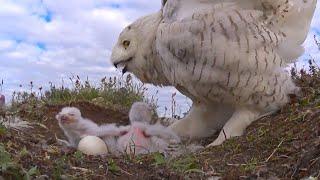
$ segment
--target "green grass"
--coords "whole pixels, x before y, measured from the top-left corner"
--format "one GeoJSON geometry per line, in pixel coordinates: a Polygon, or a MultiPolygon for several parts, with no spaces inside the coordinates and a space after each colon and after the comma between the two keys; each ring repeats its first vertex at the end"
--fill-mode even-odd
{"type": "Polygon", "coordinates": [[[35,166],[27,170],[22,167],[22,165],[20,165],[16,162],[17,160],[12,157],[10,153],[6,151],[4,145],[2,144],[0,144],[0,173],[13,178],[14,179],[18,179],[31,180],[32,178],[33,177],[40,174],[38,168],[35,166]]]}
{"type": "Polygon", "coordinates": [[[14,107],[22,103],[27,103],[31,105],[36,105],[42,103],[53,105],[78,101],[89,101],[96,102],[101,104],[110,105],[117,105],[121,106],[130,107],[133,102],[146,100],[144,94],[147,89],[142,84],[134,83],[130,74],[125,79],[116,77],[107,79],[108,78],[103,78],[98,85],[94,85],[87,79],[83,81],[77,76],[69,78],[72,87],[57,86],[50,83],[49,90],[43,92],[43,88],[41,87],[35,91],[33,82],[30,82],[30,90],[27,92],[14,92],[12,99],[12,106],[14,107]]]}
{"type": "Polygon", "coordinates": [[[0,168],[1,172],[5,172],[9,170],[11,168],[12,168],[16,167],[16,165],[13,161],[11,155],[7,152],[2,144],[0,144],[0,168]]]}
{"type": "Polygon", "coordinates": [[[0,135],[3,135],[7,133],[7,130],[5,126],[0,123],[0,135]]]}
{"type": "Polygon", "coordinates": [[[192,155],[188,155],[182,156],[178,158],[173,158],[167,159],[160,153],[153,153],[152,155],[154,163],[151,165],[158,167],[164,166],[177,172],[185,174],[194,173],[203,173],[201,169],[198,161],[196,157],[192,155]]]}
{"type": "Polygon", "coordinates": [[[120,172],[120,168],[116,163],[115,161],[111,159],[108,163],[108,170],[113,173],[116,174],[120,172]]]}
{"type": "Polygon", "coordinates": [[[55,161],[53,169],[54,169],[53,172],[53,178],[56,179],[62,179],[62,174],[63,176],[64,170],[65,168],[63,167],[67,166],[67,156],[65,155],[61,157],[55,161]]]}
{"type": "Polygon", "coordinates": [[[190,156],[186,156],[179,158],[181,159],[176,159],[171,162],[170,165],[173,169],[177,171],[182,173],[186,173],[201,172],[198,161],[193,155],[188,155],[190,156]]]}
{"type": "MultiPolygon", "coordinates": [[[[33,120],[38,120],[45,116],[44,112],[42,108],[47,106],[62,105],[68,105],[77,102],[89,102],[103,107],[107,107],[115,109],[123,109],[128,110],[134,102],[141,101],[147,102],[152,105],[154,110],[157,108],[156,101],[153,99],[149,100],[145,95],[147,90],[143,83],[134,82],[130,74],[125,77],[113,77],[101,79],[98,84],[94,84],[87,79],[83,80],[78,76],[74,76],[69,78],[71,85],[67,87],[63,86],[57,86],[51,83],[49,88],[45,91],[42,87],[36,89],[33,82],[29,82],[29,90],[17,92],[12,93],[11,106],[7,108],[5,114],[9,114],[13,115],[20,114],[27,115],[28,119],[33,120]]],[[[4,114],[0,112],[0,116],[4,114]]]]}

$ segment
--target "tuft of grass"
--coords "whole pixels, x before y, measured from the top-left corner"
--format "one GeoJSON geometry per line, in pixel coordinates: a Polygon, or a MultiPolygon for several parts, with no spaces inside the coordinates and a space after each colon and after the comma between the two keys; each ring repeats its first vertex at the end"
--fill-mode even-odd
{"type": "Polygon", "coordinates": [[[169,162],[169,167],[170,167],[176,171],[181,173],[188,174],[186,173],[202,172],[199,166],[199,164],[197,158],[191,155],[189,155],[187,156],[182,157],[179,159],[173,159],[173,160],[169,162]]]}
{"type": "Polygon", "coordinates": [[[22,167],[15,162],[10,153],[9,153],[5,150],[5,146],[2,144],[0,144],[0,174],[2,174],[6,176],[4,177],[9,177],[12,179],[21,179],[25,176],[27,175],[22,167]]]}
{"type": "Polygon", "coordinates": [[[131,75],[127,75],[125,79],[115,77],[107,79],[106,77],[100,80],[100,85],[96,86],[89,82],[89,80],[82,81],[79,76],[69,78],[73,88],[65,88],[64,86],[58,87],[50,83],[50,89],[43,94],[41,94],[42,99],[48,104],[59,104],[67,102],[80,101],[78,100],[87,101],[92,101],[100,104],[113,105],[118,105],[127,107],[131,106],[132,102],[144,100],[144,94],[146,90],[142,84],[137,84],[133,82],[131,75]]]}
{"type": "Polygon", "coordinates": [[[243,172],[252,172],[257,168],[258,162],[257,158],[254,158],[254,157],[250,159],[246,164],[242,164],[240,167],[240,170],[243,172]]]}
{"type": "Polygon", "coordinates": [[[309,65],[309,69],[302,69],[298,71],[296,67],[291,68],[291,75],[296,84],[301,87],[302,92],[301,97],[298,101],[299,105],[303,107],[312,106],[317,106],[320,102],[320,67],[319,67],[314,59],[311,59],[308,61],[309,65]]]}
{"type": "Polygon", "coordinates": [[[162,154],[158,152],[153,154],[153,158],[155,162],[155,163],[152,164],[156,166],[161,166],[166,164],[166,160],[164,156],[163,154],[162,156],[162,154]]]}
{"type": "Polygon", "coordinates": [[[11,158],[11,155],[6,151],[4,146],[2,145],[4,144],[0,144],[0,168],[1,172],[3,172],[7,171],[11,168],[15,168],[16,166],[16,165],[11,158]]]}
{"type": "Polygon", "coordinates": [[[30,153],[27,149],[26,147],[23,147],[20,152],[19,154],[21,159],[22,158],[29,155],[30,153]]]}
{"type": "Polygon", "coordinates": [[[33,120],[42,119],[45,115],[42,109],[49,106],[70,104],[76,102],[89,102],[100,106],[128,110],[134,102],[141,101],[147,102],[153,106],[153,109],[156,109],[156,99],[149,100],[145,95],[147,88],[141,83],[135,82],[130,74],[125,77],[118,77],[108,78],[104,77],[98,84],[94,84],[87,79],[83,80],[78,76],[73,76],[69,78],[70,86],[66,87],[63,85],[57,86],[52,83],[49,83],[49,88],[45,91],[43,87],[36,89],[34,83],[30,82],[28,91],[16,92],[12,93],[11,106],[7,110],[6,114],[21,114],[28,117],[28,119],[33,120]]]}
{"type": "Polygon", "coordinates": [[[74,76],[69,78],[71,83],[71,87],[60,86],[60,87],[49,82],[50,86],[48,90],[43,92],[43,88],[41,87],[36,91],[34,90],[34,86],[33,82],[30,82],[30,88],[29,92],[14,92],[12,99],[12,106],[15,107],[27,103],[32,107],[42,103],[52,105],[67,103],[78,101],[87,101],[96,102],[100,104],[113,105],[117,105],[121,106],[130,107],[133,102],[137,101],[141,101],[145,100],[145,96],[144,96],[146,89],[143,84],[138,84],[133,82],[132,76],[129,74],[125,79],[116,77],[107,79],[106,77],[101,80],[99,85],[95,85],[87,79],[83,81],[79,76],[74,76]]]}
{"type": "Polygon", "coordinates": [[[84,158],[84,154],[80,151],[76,151],[73,155],[74,158],[79,162],[81,162],[84,158]]]}
{"type": "Polygon", "coordinates": [[[65,154],[64,156],[63,156],[56,160],[53,171],[53,179],[62,179],[64,170],[66,165],[67,157],[65,154]]]}
{"type": "Polygon", "coordinates": [[[38,168],[36,167],[38,166],[35,166],[31,168],[27,171],[26,170],[24,178],[25,180],[29,180],[34,179],[31,177],[35,176],[40,175],[40,172],[38,168]]]}
{"type": "Polygon", "coordinates": [[[120,171],[120,167],[116,164],[114,160],[111,159],[108,163],[108,170],[113,173],[116,174],[118,174],[120,171]]]}
{"type": "Polygon", "coordinates": [[[190,154],[191,155],[185,155],[178,158],[174,158],[166,159],[164,155],[158,152],[159,153],[154,153],[152,154],[153,162],[155,162],[151,165],[158,167],[163,166],[168,168],[179,173],[185,174],[194,173],[203,173],[203,172],[200,168],[200,166],[197,158],[194,156],[190,154]]]}
{"type": "Polygon", "coordinates": [[[7,129],[4,125],[0,123],[0,136],[3,135],[5,135],[7,133],[7,129]]]}

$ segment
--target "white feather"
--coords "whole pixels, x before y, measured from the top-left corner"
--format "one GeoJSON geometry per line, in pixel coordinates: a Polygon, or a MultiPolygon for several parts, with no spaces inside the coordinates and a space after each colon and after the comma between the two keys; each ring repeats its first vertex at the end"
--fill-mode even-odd
{"type": "Polygon", "coordinates": [[[163,6],[159,12],[140,18],[125,29],[120,35],[119,40],[113,50],[111,61],[116,65],[120,63],[125,66],[126,70],[133,73],[144,82],[159,85],[174,86],[182,93],[193,100],[193,108],[186,117],[170,126],[178,135],[194,138],[208,136],[220,129],[222,124],[225,131],[221,131],[218,139],[213,145],[221,144],[226,138],[241,135],[247,126],[262,115],[275,111],[289,102],[288,94],[296,93],[299,89],[292,81],[290,75],[285,69],[288,64],[292,62],[303,53],[302,44],[306,37],[315,8],[316,0],[168,0],[163,2],[163,6]],[[126,40],[131,42],[130,46],[124,47],[122,42],[126,40]]]}

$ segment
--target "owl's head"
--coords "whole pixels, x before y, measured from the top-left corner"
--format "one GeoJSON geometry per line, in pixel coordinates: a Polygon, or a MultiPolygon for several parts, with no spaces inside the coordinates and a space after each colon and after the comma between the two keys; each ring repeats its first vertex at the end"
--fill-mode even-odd
{"type": "Polygon", "coordinates": [[[62,124],[65,125],[69,125],[77,123],[80,119],[82,119],[80,110],[78,108],[72,107],[64,107],[61,111],[61,112],[56,115],[56,119],[62,124]]]}
{"type": "Polygon", "coordinates": [[[117,68],[123,68],[121,73],[131,72],[137,76],[141,81],[146,82],[149,78],[147,72],[149,68],[149,64],[155,62],[155,56],[153,50],[157,28],[162,18],[161,11],[141,18],[125,28],[121,33],[119,37],[117,42],[112,51],[111,60],[112,64],[117,68]]]}
{"type": "Polygon", "coordinates": [[[152,111],[153,113],[151,106],[143,102],[135,102],[132,106],[129,112],[129,119],[131,123],[138,122],[147,123],[145,124],[150,124],[152,120],[152,111]]]}

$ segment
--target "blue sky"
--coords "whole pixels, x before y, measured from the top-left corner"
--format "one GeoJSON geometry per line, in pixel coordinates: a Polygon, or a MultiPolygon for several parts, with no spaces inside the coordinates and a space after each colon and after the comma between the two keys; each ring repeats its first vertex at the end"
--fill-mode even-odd
{"type": "MultiPolygon", "coordinates": [[[[111,49],[123,27],[143,15],[156,11],[160,8],[160,0],[52,0],[0,0],[0,79],[4,79],[5,84],[3,89],[6,96],[15,90],[19,90],[19,85],[22,84],[24,89],[30,81],[34,81],[37,86],[47,86],[49,81],[57,84],[61,83],[62,79],[66,79],[73,74],[79,75],[83,78],[87,76],[93,80],[98,80],[105,76],[119,75],[120,73],[113,68],[109,61],[110,53],[111,49]]],[[[320,53],[313,40],[314,35],[320,32],[320,6],[318,1],[318,6],[309,35],[305,43],[306,55],[314,57],[316,59],[320,59],[320,53]]],[[[170,87],[165,89],[160,89],[159,100],[162,110],[165,105],[170,105],[171,93],[176,91],[170,87]]],[[[191,104],[186,104],[186,99],[179,96],[179,102],[185,104],[184,109],[191,104]]],[[[156,89],[151,88],[150,94],[154,93],[156,89]]]]}

